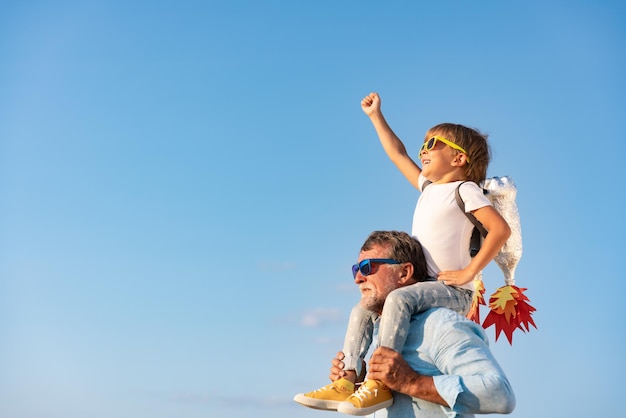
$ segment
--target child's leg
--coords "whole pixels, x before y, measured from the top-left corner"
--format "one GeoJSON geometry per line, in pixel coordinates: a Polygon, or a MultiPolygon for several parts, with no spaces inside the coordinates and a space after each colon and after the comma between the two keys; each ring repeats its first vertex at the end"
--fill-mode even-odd
{"type": "Polygon", "coordinates": [[[345,355],[343,360],[346,376],[312,392],[295,394],[294,401],[308,407],[324,410],[336,410],[340,404],[354,394],[356,379],[361,373],[363,359],[367,353],[373,338],[373,324],[378,315],[357,305],[352,310],[346,333],[343,351],[345,355]]]}
{"type": "MultiPolygon", "coordinates": [[[[454,288],[437,281],[422,282],[394,290],[386,298],[379,325],[378,336],[379,345],[390,348],[398,352],[402,350],[407,337],[410,321],[412,315],[433,307],[448,307],[455,310],[467,312],[471,304],[472,295],[470,291],[454,288]]],[[[380,381],[372,380],[367,380],[356,393],[337,405],[337,411],[345,414],[356,415],[367,415],[379,409],[386,408],[393,404],[393,395],[391,390],[380,381]]]]}
{"type": "Polygon", "coordinates": [[[465,315],[471,306],[472,292],[468,290],[448,286],[439,281],[434,281],[421,282],[392,291],[386,299],[380,321],[378,336],[380,345],[387,347],[399,352],[404,346],[411,316],[418,313],[434,307],[446,307],[465,315]]]}
{"type": "Polygon", "coordinates": [[[351,372],[345,377],[353,383],[360,374],[362,370],[362,362],[372,342],[373,328],[374,321],[378,314],[363,308],[358,304],[351,311],[347,330],[345,336],[344,345],[342,350],[345,356],[344,361],[344,370],[349,371],[355,371],[354,376],[351,372]]]}

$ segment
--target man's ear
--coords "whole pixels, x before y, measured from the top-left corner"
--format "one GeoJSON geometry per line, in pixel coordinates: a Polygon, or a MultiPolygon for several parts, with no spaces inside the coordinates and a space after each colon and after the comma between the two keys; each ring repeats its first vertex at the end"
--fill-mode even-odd
{"type": "Polygon", "coordinates": [[[401,276],[399,280],[399,283],[404,285],[409,284],[410,284],[410,282],[414,281],[413,275],[414,271],[414,267],[411,262],[406,262],[401,265],[401,276]]]}

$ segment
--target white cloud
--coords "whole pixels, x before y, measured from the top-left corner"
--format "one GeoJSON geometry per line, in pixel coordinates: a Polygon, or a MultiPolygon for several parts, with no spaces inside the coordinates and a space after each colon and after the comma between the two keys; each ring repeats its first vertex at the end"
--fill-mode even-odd
{"type": "Polygon", "coordinates": [[[345,319],[338,308],[315,308],[308,311],[304,312],[298,323],[305,327],[318,327],[330,323],[334,323],[342,321],[345,321],[345,319]]]}

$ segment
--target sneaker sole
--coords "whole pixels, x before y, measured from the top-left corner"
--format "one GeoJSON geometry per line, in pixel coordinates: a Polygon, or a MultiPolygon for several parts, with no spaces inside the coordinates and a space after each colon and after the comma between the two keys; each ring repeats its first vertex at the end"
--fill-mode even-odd
{"type": "Polygon", "coordinates": [[[336,411],[339,404],[343,402],[339,401],[336,401],[319,399],[307,397],[302,393],[296,395],[293,399],[296,402],[304,406],[315,409],[321,410],[336,411]]]}
{"type": "Polygon", "coordinates": [[[371,414],[381,409],[387,408],[393,404],[393,399],[389,399],[389,400],[379,403],[373,406],[363,408],[359,408],[355,407],[352,403],[348,402],[342,402],[338,405],[336,410],[341,413],[351,415],[359,416],[363,416],[371,414]]]}

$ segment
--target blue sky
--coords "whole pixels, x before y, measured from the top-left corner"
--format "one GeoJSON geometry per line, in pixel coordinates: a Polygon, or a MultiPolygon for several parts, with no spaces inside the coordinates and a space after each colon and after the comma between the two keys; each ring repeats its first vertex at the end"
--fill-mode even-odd
{"type": "MultiPolygon", "coordinates": [[[[446,121],[470,125],[489,133],[494,157],[489,176],[511,175],[517,185],[525,251],[515,275],[536,308],[537,329],[514,335],[513,347],[488,328],[493,349],[514,386],[519,404],[510,417],[613,416],[620,414],[626,329],[620,300],[626,289],[620,263],[626,230],[623,213],[626,92],[626,5],[617,1],[498,2],[248,1],[8,1],[0,5],[0,373],[0,416],[11,418],[213,417],[266,418],[331,416],[293,404],[292,394],[325,385],[331,356],[340,348],[348,312],[359,296],[349,271],[367,234],[376,229],[409,230],[417,194],[387,159],[358,103],[370,90],[380,92],[389,123],[415,155],[428,127],[446,121]]],[[[484,272],[488,295],[504,282],[494,264],[484,272]]]]}

